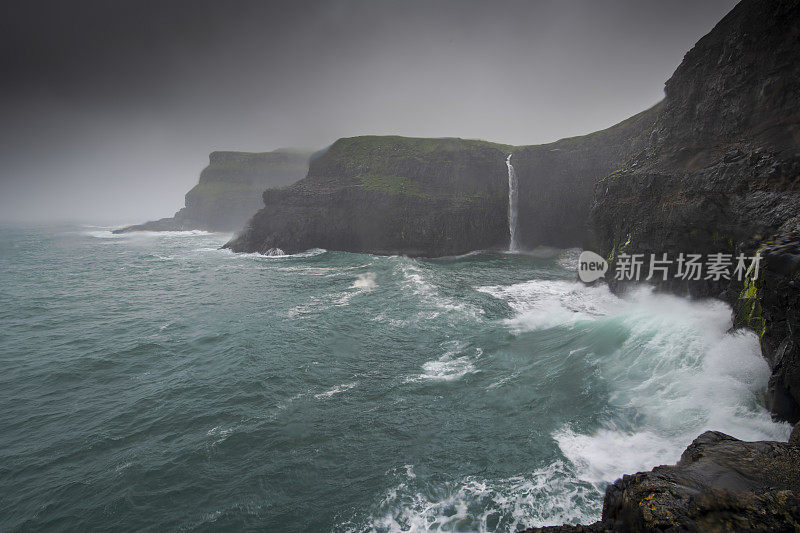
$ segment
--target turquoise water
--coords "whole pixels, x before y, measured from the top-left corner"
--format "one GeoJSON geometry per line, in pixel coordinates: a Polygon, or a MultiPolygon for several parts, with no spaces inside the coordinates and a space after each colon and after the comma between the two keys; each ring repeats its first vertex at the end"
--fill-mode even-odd
{"type": "Polygon", "coordinates": [[[484,531],[513,531],[527,526],[598,519],[605,485],[623,473],[675,461],[688,443],[704,429],[718,429],[744,439],[787,438],[789,426],[773,423],[761,404],[768,371],[753,334],[729,331],[731,311],[720,302],[694,302],[641,290],[620,300],[602,287],[586,288],[574,281],[575,250],[537,250],[531,254],[476,253],[456,258],[425,260],[312,250],[295,256],[271,257],[235,254],[217,249],[230,236],[192,232],[114,236],[103,227],[2,227],[0,242],[0,531],[35,530],[484,531]]]}

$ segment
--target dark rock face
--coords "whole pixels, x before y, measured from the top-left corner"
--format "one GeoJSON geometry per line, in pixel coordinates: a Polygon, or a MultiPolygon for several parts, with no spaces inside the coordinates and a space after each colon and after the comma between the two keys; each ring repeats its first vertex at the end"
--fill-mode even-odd
{"type": "MultiPolygon", "coordinates": [[[[751,248],[774,233],[786,220],[797,215],[800,194],[800,9],[796,0],[761,2],[745,0],[694,46],[666,85],[666,96],[645,150],[620,170],[597,184],[591,222],[595,244],[608,254],[630,239],[627,253],[673,251],[734,251],[737,247],[751,248]]],[[[695,289],[702,293],[716,295],[727,287],[719,285],[695,289]]]]}
{"type": "Polygon", "coordinates": [[[753,286],[755,293],[749,306],[742,306],[739,314],[749,317],[751,327],[760,328],[762,349],[772,369],[768,391],[769,408],[779,417],[795,423],[800,419],[800,219],[793,219],[786,223],[773,242],[766,245],[762,250],[764,258],[764,267],[762,275],[753,286]]]}
{"type": "Polygon", "coordinates": [[[795,446],[800,446],[800,424],[796,424],[793,429],[791,433],[788,441],[790,445],[795,446]]]}
{"type": "MultiPolygon", "coordinates": [[[[678,257],[679,253],[717,253],[754,255],[759,249],[766,253],[779,230],[789,236],[800,213],[800,0],[765,1],[743,0],[689,52],[666,85],[666,97],[650,132],[648,145],[619,170],[597,183],[590,220],[591,248],[615,261],[620,253],[678,257]]],[[[774,369],[768,398],[775,414],[794,422],[800,418],[800,354],[795,337],[798,327],[792,272],[777,265],[794,264],[794,255],[785,248],[774,251],[756,280],[683,281],[674,277],[676,267],[674,263],[668,281],[657,281],[659,288],[681,294],[722,297],[737,309],[736,325],[750,327],[761,335],[763,351],[774,369]]],[[[611,279],[612,288],[622,290],[621,284],[611,279]]]]}
{"type": "Polygon", "coordinates": [[[519,241],[524,248],[532,248],[538,245],[561,247],[582,246],[586,244],[586,228],[593,197],[595,182],[623,166],[625,162],[645,148],[648,138],[646,134],[651,130],[662,104],[657,105],[605,130],[583,136],[564,139],[549,144],[514,148],[512,160],[519,181],[519,219],[517,231],[519,241]]]}
{"type": "Polygon", "coordinates": [[[198,229],[213,231],[236,231],[261,207],[261,195],[266,188],[288,185],[302,178],[307,170],[310,153],[296,150],[277,150],[272,152],[262,153],[228,152],[211,152],[208,166],[201,172],[199,183],[185,195],[185,207],[171,217],[119,229],[114,232],[187,230],[198,229]]]}
{"type": "Polygon", "coordinates": [[[347,138],[338,140],[323,154],[312,161],[306,178],[288,188],[267,190],[264,194],[264,206],[252,219],[241,233],[225,246],[235,251],[264,253],[275,247],[291,253],[316,247],[355,252],[436,256],[460,254],[475,249],[499,249],[508,246],[507,207],[507,147],[482,141],[454,139],[421,139],[389,136],[347,138]]]}
{"type": "Polygon", "coordinates": [[[560,526],[526,530],[548,532],[607,531],[630,532],[687,531],[796,531],[800,524],[800,447],[781,442],[743,442],[722,433],[709,431],[699,436],[685,451],[675,466],[658,466],[651,471],[625,476],[607,488],[601,521],[588,526],[560,526]]]}

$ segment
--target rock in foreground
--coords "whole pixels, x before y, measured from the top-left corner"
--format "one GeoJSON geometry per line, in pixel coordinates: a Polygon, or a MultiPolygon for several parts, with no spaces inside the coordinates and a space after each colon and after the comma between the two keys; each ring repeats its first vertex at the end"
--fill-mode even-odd
{"type": "Polygon", "coordinates": [[[591,525],[555,526],[525,530],[529,532],[577,532],[748,531],[800,531],[800,448],[792,443],[764,441],[756,442],[741,441],[722,433],[709,431],[699,436],[684,452],[676,466],[658,466],[650,471],[625,476],[607,488],[603,507],[602,520],[591,525]]]}

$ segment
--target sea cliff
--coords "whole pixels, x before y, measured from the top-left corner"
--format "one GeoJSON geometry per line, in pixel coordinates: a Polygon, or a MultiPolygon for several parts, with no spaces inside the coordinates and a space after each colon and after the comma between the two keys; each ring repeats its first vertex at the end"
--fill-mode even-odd
{"type": "Polygon", "coordinates": [[[290,187],[264,191],[264,206],[249,222],[245,229],[225,246],[235,251],[263,253],[276,248],[291,253],[317,247],[347,251],[418,256],[454,255],[481,248],[502,248],[508,245],[507,204],[507,168],[505,162],[511,147],[477,140],[367,136],[339,139],[322,154],[312,160],[307,177],[290,187]]]}
{"type": "Polygon", "coordinates": [[[564,139],[548,144],[517,147],[513,150],[513,162],[519,181],[519,220],[518,235],[523,248],[531,249],[541,245],[560,247],[585,246],[587,242],[587,223],[593,199],[594,187],[597,180],[623,166],[625,162],[645,148],[651,130],[663,104],[659,104],[607,129],[581,136],[564,139]]]}
{"type": "Polygon", "coordinates": [[[432,257],[462,254],[476,249],[505,250],[509,245],[508,208],[509,202],[507,156],[511,155],[519,186],[518,243],[528,249],[541,245],[576,246],[584,244],[595,180],[620,166],[646,145],[642,133],[651,127],[660,106],[656,106],[603,131],[542,145],[515,147],[477,140],[366,136],[341,139],[312,161],[307,177],[289,188],[267,190],[264,194],[264,207],[250,220],[244,230],[225,246],[237,252],[265,252],[277,248],[290,254],[314,247],[356,252],[432,257]]]}
{"type": "MultiPolygon", "coordinates": [[[[766,402],[776,417],[793,422],[800,420],[800,322],[797,317],[800,294],[800,2],[743,0],[689,51],[665,88],[666,96],[649,131],[643,133],[647,145],[622,166],[596,183],[589,222],[589,246],[609,259],[612,274],[621,254],[666,255],[674,259],[681,253],[762,255],[761,270],[744,278],[687,280],[676,277],[676,264],[671,265],[667,281],[654,281],[657,289],[697,297],[720,297],[735,307],[734,327],[747,327],[759,335],[764,356],[772,368],[766,402]]],[[[648,472],[625,476],[607,487],[601,521],[592,524],[556,526],[528,531],[797,531],[800,527],[800,425],[796,427],[789,442],[742,442],[721,433],[706,432],[689,445],[676,466],[659,466],[648,472]]],[[[623,282],[610,278],[611,289],[623,293],[627,287],[623,282]]]]}
{"type": "Polygon", "coordinates": [[[185,205],[174,216],[118,229],[115,233],[135,231],[203,230],[214,231],[237,231],[261,206],[261,194],[266,188],[288,185],[302,178],[306,174],[310,152],[301,150],[280,149],[271,152],[257,153],[222,151],[212,152],[209,157],[209,165],[201,172],[198,183],[185,196],[185,205]]]}
{"type": "MultiPolygon", "coordinates": [[[[648,146],[619,169],[604,178],[596,185],[590,223],[592,248],[615,263],[621,253],[678,257],[679,253],[764,255],[762,270],[746,279],[708,279],[685,281],[675,276],[677,265],[673,263],[668,281],[656,281],[660,289],[700,297],[721,297],[737,309],[736,325],[749,327],[760,335],[764,352],[773,369],[768,401],[775,414],[792,422],[800,420],[800,373],[798,365],[797,276],[799,263],[797,233],[800,208],[800,5],[797,1],[765,2],[746,0],[739,4],[689,51],[665,88],[666,98],[648,135],[648,146]]],[[[612,288],[625,290],[620,282],[611,279],[612,288]]]]}

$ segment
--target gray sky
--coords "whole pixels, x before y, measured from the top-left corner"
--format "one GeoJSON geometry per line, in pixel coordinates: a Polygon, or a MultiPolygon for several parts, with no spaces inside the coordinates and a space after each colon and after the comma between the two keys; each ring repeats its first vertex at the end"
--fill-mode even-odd
{"type": "Polygon", "coordinates": [[[5,3],[0,23],[0,112],[3,116],[0,149],[0,219],[136,222],[170,215],[180,207],[212,150],[263,151],[285,146],[324,147],[339,137],[369,134],[479,138],[518,145],[541,143],[605,128],[652,105],[663,96],[663,84],[693,44],[734,6],[734,0],[678,1],[560,0],[556,1],[368,0],[266,2],[212,1],[17,0],[5,3]]]}

